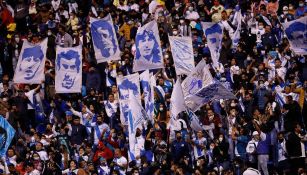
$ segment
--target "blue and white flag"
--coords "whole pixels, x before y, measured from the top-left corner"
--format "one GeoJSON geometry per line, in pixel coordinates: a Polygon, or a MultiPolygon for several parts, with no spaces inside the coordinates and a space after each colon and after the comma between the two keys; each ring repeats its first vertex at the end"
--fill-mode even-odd
{"type": "Polygon", "coordinates": [[[184,97],[186,97],[189,95],[195,94],[198,91],[204,86],[211,84],[213,81],[212,75],[211,74],[206,64],[205,60],[201,60],[197,65],[195,69],[188,75],[182,83],[182,89],[184,97]]]}
{"type": "Polygon", "coordinates": [[[117,82],[119,95],[120,111],[120,115],[121,123],[127,125],[128,120],[128,116],[129,102],[130,95],[129,94],[130,90],[136,98],[137,98],[139,103],[141,104],[140,86],[139,83],[139,74],[137,73],[126,76],[122,77],[122,76],[116,78],[117,82]]]}
{"type": "Polygon", "coordinates": [[[115,60],[119,60],[120,58],[120,51],[117,38],[112,19],[110,14],[107,15],[107,16],[101,19],[91,18],[90,19],[92,40],[95,52],[95,56],[97,61],[97,63],[107,62],[108,61],[115,60]]]}
{"type": "Polygon", "coordinates": [[[192,111],[196,111],[197,110],[205,104],[211,101],[223,99],[236,99],[236,98],[232,92],[224,87],[223,85],[218,82],[214,82],[214,83],[204,87],[193,95],[188,95],[190,96],[186,97],[186,104],[192,111]]]}
{"type": "Polygon", "coordinates": [[[14,83],[36,84],[40,84],[44,79],[45,78],[44,71],[46,57],[47,43],[48,39],[46,39],[41,42],[37,44],[32,44],[25,40],[22,47],[19,57],[14,76],[14,83]]]}
{"type": "Polygon", "coordinates": [[[194,58],[192,42],[192,38],[190,37],[183,37],[169,36],[169,40],[171,48],[172,56],[173,58],[176,71],[176,74],[179,75],[184,74],[188,75],[195,67],[194,62],[194,58]]]}
{"type": "Polygon", "coordinates": [[[55,66],[55,87],[56,93],[79,93],[81,92],[82,84],[82,49],[81,45],[76,47],[65,48],[61,47],[57,47],[57,54],[55,66]]]}
{"type": "Polygon", "coordinates": [[[223,35],[223,28],[221,24],[219,23],[205,22],[201,22],[202,26],[205,36],[206,36],[207,44],[209,48],[211,55],[211,57],[213,64],[214,67],[218,67],[218,65],[220,54],[221,46],[223,35]]]}
{"type": "Polygon", "coordinates": [[[181,83],[179,79],[177,79],[177,81],[174,86],[171,97],[170,102],[170,114],[171,118],[170,121],[170,125],[176,128],[178,127],[176,123],[178,114],[186,110],[186,107],[184,99],[182,90],[181,83]]]}
{"type": "Polygon", "coordinates": [[[188,109],[187,112],[190,124],[190,126],[194,131],[199,132],[197,131],[201,131],[203,130],[201,122],[200,122],[198,117],[196,116],[194,112],[188,109]]]}
{"type": "Polygon", "coordinates": [[[237,11],[236,10],[234,17],[232,24],[233,23],[236,27],[237,25],[237,28],[233,35],[231,39],[232,39],[232,48],[237,48],[237,47],[239,43],[241,30],[242,18],[241,10],[237,11]]]}
{"type": "Polygon", "coordinates": [[[0,156],[2,157],[6,155],[7,149],[8,149],[15,134],[15,130],[4,117],[0,115],[0,156]]]}
{"type": "Polygon", "coordinates": [[[135,40],[136,51],[135,56],[133,67],[134,72],[138,71],[163,68],[164,67],[163,60],[162,52],[160,44],[160,40],[157,23],[156,21],[151,21],[145,25],[139,28],[138,28],[135,40]]]}
{"type": "Polygon", "coordinates": [[[140,78],[141,86],[143,90],[144,97],[145,107],[146,112],[149,117],[151,121],[152,122],[153,122],[154,108],[154,88],[151,80],[153,76],[153,75],[149,73],[149,70],[147,70],[140,74],[140,78]]]}
{"type": "Polygon", "coordinates": [[[128,114],[128,126],[129,150],[129,157],[130,161],[135,160],[136,154],[136,150],[135,146],[136,140],[136,132],[137,128],[142,129],[142,125],[146,120],[146,116],[145,118],[144,113],[141,104],[137,101],[140,101],[137,99],[132,91],[130,91],[129,94],[130,97],[128,101],[129,101],[128,114]]]}
{"type": "Polygon", "coordinates": [[[288,38],[291,48],[296,54],[300,54],[305,55],[307,54],[307,16],[288,22],[282,23],[285,32],[288,38]]]}

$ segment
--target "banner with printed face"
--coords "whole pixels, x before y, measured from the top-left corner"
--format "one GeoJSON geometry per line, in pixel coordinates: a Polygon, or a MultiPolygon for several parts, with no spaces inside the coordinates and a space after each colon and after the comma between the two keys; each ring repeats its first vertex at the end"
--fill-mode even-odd
{"type": "Polygon", "coordinates": [[[121,123],[127,125],[128,119],[129,99],[129,92],[131,91],[133,94],[138,100],[141,105],[140,83],[139,82],[139,74],[137,73],[126,76],[121,76],[116,78],[117,82],[119,95],[120,111],[120,115],[121,123]]]}
{"type": "Polygon", "coordinates": [[[56,74],[55,77],[55,87],[56,93],[79,93],[81,92],[82,82],[82,49],[81,45],[76,47],[72,47],[68,48],[57,47],[57,53],[55,69],[56,74]]]}
{"type": "Polygon", "coordinates": [[[156,69],[163,68],[164,66],[163,61],[162,52],[160,44],[160,40],[157,23],[156,21],[152,21],[138,29],[135,40],[136,51],[135,56],[133,67],[133,71],[135,72],[137,71],[141,71],[149,69],[156,69]]]}
{"type": "Polygon", "coordinates": [[[14,83],[36,84],[41,84],[45,77],[44,70],[44,69],[46,57],[47,43],[48,39],[46,39],[41,42],[36,44],[29,43],[29,42],[25,40],[22,47],[19,57],[17,65],[15,70],[14,79],[13,78],[14,83]]]}
{"type": "Polygon", "coordinates": [[[95,56],[97,61],[97,63],[107,62],[108,61],[115,60],[119,60],[120,58],[120,51],[117,38],[112,19],[110,14],[107,15],[107,16],[101,19],[91,18],[90,19],[92,40],[95,52],[95,56]]]}

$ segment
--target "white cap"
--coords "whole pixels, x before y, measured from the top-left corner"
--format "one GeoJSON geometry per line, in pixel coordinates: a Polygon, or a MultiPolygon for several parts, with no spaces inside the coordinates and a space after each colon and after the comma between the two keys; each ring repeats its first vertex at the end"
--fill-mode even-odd
{"type": "Polygon", "coordinates": [[[283,11],[287,11],[288,10],[288,6],[284,6],[283,9],[283,11]]]}
{"type": "Polygon", "coordinates": [[[257,169],[251,168],[249,168],[243,172],[243,175],[261,175],[261,174],[257,169]]]}
{"type": "Polygon", "coordinates": [[[252,136],[258,135],[260,134],[256,131],[255,130],[252,134],[252,136]]]}

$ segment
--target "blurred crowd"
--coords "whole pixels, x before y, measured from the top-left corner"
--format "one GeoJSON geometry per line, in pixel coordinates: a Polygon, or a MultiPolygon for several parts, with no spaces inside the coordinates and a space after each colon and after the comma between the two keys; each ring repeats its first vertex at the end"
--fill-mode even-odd
{"type": "Polygon", "coordinates": [[[0,113],[12,126],[17,132],[5,156],[1,157],[0,174],[25,175],[53,174],[80,175],[86,174],[93,175],[123,174],[164,175],[216,175],[220,174],[229,175],[278,174],[301,175],[306,173],[306,156],[307,78],[306,56],[293,53],[281,24],[304,17],[307,12],[307,1],[297,0],[138,0],[0,0],[0,113]],[[179,128],[170,129],[170,98],[175,80],[186,78],[176,74],[169,43],[168,36],[192,36],[195,66],[202,60],[212,66],[210,54],[200,22],[220,22],[224,27],[222,46],[218,67],[209,67],[213,77],[232,90],[238,99],[214,101],[204,105],[196,114],[203,127],[203,131],[195,131],[190,127],[188,115],[183,111],[178,117],[179,128]],[[155,109],[154,122],[147,122],[136,133],[137,160],[129,161],[127,125],[121,125],[116,77],[132,74],[133,61],[135,50],[134,41],[138,28],[153,19],[157,19],[165,68],[154,71],[157,84],[166,94],[162,98],[155,93],[155,109]],[[54,89],[56,46],[71,47],[82,43],[82,94],[56,94],[54,89]],[[22,84],[15,84],[12,80],[23,41],[27,40],[32,43],[37,43],[48,37],[47,60],[45,64],[45,81],[38,85],[22,84]],[[121,60],[97,64],[91,38],[89,17],[102,18],[111,13],[121,53],[121,60]],[[235,10],[239,7],[243,16],[242,23],[241,38],[237,47],[233,49],[231,37],[238,26],[231,25],[235,10]],[[43,110],[37,111],[26,96],[30,93],[34,94],[43,110]],[[104,105],[107,100],[116,112],[115,116],[106,111],[104,105]]]}

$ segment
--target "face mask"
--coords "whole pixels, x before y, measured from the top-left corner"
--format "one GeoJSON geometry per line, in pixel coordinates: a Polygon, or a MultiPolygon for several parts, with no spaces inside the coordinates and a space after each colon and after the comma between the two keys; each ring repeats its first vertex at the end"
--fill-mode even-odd
{"type": "Polygon", "coordinates": [[[265,51],[263,49],[261,52],[262,55],[265,55],[265,51]]]}
{"type": "Polygon", "coordinates": [[[39,160],[39,157],[33,157],[34,160],[39,160]]]}
{"type": "Polygon", "coordinates": [[[175,3],[175,7],[179,7],[181,5],[179,3],[175,3]]]}
{"type": "Polygon", "coordinates": [[[251,59],[251,57],[247,57],[247,60],[250,61],[251,59]]]}
{"type": "Polygon", "coordinates": [[[288,11],[283,11],[284,14],[288,14],[288,11]]]}
{"type": "Polygon", "coordinates": [[[226,78],[222,77],[220,80],[220,81],[225,82],[226,80],[226,78]]]}
{"type": "Polygon", "coordinates": [[[53,33],[49,32],[47,34],[48,36],[52,36],[50,35],[53,33]]]}
{"type": "Polygon", "coordinates": [[[293,7],[291,6],[289,6],[289,10],[293,10],[293,7]]]}
{"type": "Polygon", "coordinates": [[[214,146],[210,146],[210,149],[213,150],[214,148],[214,146]]]}
{"type": "Polygon", "coordinates": [[[235,107],[236,105],[236,103],[231,103],[230,105],[231,107],[235,107]]]}
{"type": "Polygon", "coordinates": [[[300,2],[299,7],[303,7],[304,5],[305,4],[301,3],[300,2]]]}
{"type": "Polygon", "coordinates": [[[263,26],[259,26],[259,30],[262,30],[264,27],[263,26]]]}
{"type": "Polygon", "coordinates": [[[259,86],[262,90],[264,88],[264,84],[260,84],[259,86]]]}
{"type": "Polygon", "coordinates": [[[178,33],[178,31],[173,31],[173,35],[176,36],[178,33]]]}
{"type": "Polygon", "coordinates": [[[189,7],[188,9],[191,13],[193,11],[193,7],[189,7]]]}
{"type": "Polygon", "coordinates": [[[159,108],[160,112],[163,112],[164,110],[164,108],[159,108]]]}
{"type": "Polygon", "coordinates": [[[167,55],[163,56],[167,59],[169,58],[169,55],[167,55]]]}
{"type": "Polygon", "coordinates": [[[184,22],[184,20],[180,20],[180,24],[183,24],[184,22]]]}
{"type": "Polygon", "coordinates": [[[222,136],[221,138],[220,136],[219,141],[222,142],[223,140],[222,136]]]}

